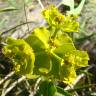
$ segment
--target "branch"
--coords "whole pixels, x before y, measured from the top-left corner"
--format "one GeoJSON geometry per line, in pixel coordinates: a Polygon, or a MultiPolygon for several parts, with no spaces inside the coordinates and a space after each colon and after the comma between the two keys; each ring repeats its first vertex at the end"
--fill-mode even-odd
{"type": "MultiPolygon", "coordinates": [[[[24,4],[24,9],[25,17],[26,23],[27,21],[28,22],[27,17],[26,6],[25,1],[24,4]]],[[[28,23],[27,24],[28,32],[30,31],[28,23]]]]}
{"type": "Polygon", "coordinates": [[[6,89],[9,84],[10,84],[11,80],[12,79],[8,79],[8,81],[7,79],[3,85],[2,92],[1,96],[4,96],[5,92],[6,89]]]}
{"type": "Polygon", "coordinates": [[[44,7],[41,1],[42,0],[37,0],[39,3],[42,9],[44,9],[44,7]]]}
{"type": "Polygon", "coordinates": [[[31,22],[25,22],[15,26],[1,33],[0,36],[1,36],[7,33],[12,30],[17,28],[23,25],[25,25],[29,23],[32,23],[39,24],[33,21],[29,21],[31,22]]]}
{"type": "Polygon", "coordinates": [[[8,75],[1,80],[0,81],[0,85],[10,77],[14,75],[15,72],[13,70],[12,72],[8,74],[8,75]]]}
{"type": "Polygon", "coordinates": [[[34,91],[29,93],[31,94],[28,96],[35,96],[35,95],[38,90],[38,86],[42,78],[40,78],[42,77],[38,78],[36,82],[34,87],[34,91]]]}
{"type": "Polygon", "coordinates": [[[12,90],[17,84],[21,82],[25,79],[27,78],[24,76],[23,76],[17,80],[13,83],[11,84],[9,88],[7,88],[4,94],[4,96],[12,90]]]}

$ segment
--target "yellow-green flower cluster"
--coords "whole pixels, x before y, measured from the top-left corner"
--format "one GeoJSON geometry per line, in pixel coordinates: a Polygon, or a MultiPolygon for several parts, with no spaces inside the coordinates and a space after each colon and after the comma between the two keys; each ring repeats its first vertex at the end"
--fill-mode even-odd
{"type": "Polygon", "coordinates": [[[4,45],[3,51],[4,55],[9,58],[10,58],[10,59],[14,64],[13,71],[14,69],[16,73],[24,75],[22,74],[32,74],[34,66],[35,56],[31,47],[22,39],[20,39],[16,40],[12,38],[8,38],[7,40],[7,44],[9,45],[5,46],[4,45]]]}
{"type": "Polygon", "coordinates": [[[65,16],[66,15],[61,14],[55,6],[51,5],[51,6],[47,8],[49,9],[46,9],[42,12],[44,17],[49,25],[52,27],[54,27],[58,29],[63,30],[65,32],[78,32],[79,25],[79,21],[78,23],[76,19],[77,19],[77,16],[73,16],[69,15],[65,16]]]}

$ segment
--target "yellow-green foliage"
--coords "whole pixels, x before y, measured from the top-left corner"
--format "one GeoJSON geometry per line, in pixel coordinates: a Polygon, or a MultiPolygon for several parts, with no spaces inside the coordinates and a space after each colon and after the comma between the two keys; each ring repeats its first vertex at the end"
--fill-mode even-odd
{"type": "Polygon", "coordinates": [[[12,38],[8,38],[6,42],[8,45],[4,46],[3,51],[4,55],[9,58],[11,59],[14,64],[12,65],[15,67],[13,67],[16,73],[24,75],[27,74],[25,75],[32,74],[34,66],[35,57],[35,53],[34,55],[32,48],[22,39],[18,39],[16,40],[12,38]]]}
{"type": "Polygon", "coordinates": [[[43,12],[43,15],[46,20],[51,27],[55,27],[56,28],[64,31],[65,32],[78,32],[79,23],[76,21],[77,17],[78,16],[74,16],[68,15],[66,16],[61,14],[57,9],[56,7],[52,6],[50,6],[50,8],[49,6],[47,10],[46,8],[43,12]]]}
{"type": "Polygon", "coordinates": [[[88,62],[89,58],[86,52],[77,50],[76,49],[71,38],[65,33],[62,33],[61,31],[57,33],[57,35],[54,39],[50,39],[50,33],[51,31],[46,28],[42,27],[35,29],[33,33],[26,39],[27,43],[32,47],[36,55],[36,58],[35,65],[33,73],[38,75],[47,75],[45,76],[49,77],[63,81],[68,84],[71,84],[76,78],[76,69],[81,68],[79,67],[84,67],[88,66],[88,62]],[[41,34],[44,33],[43,35],[41,34]],[[33,43],[31,42],[34,41],[33,43]]]}
{"type": "Polygon", "coordinates": [[[63,15],[53,6],[52,6],[42,12],[45,18],[49,25],[49,28],[44,27],[36,28],[29,37],[27,37],[25,41],[23,39],[19,39],[15,40],[11,38],[7,39],[7,45],[3,49],[3,53],[4,53],[6,57],[11,58],[9,59],[13,61],[14,68],[16,72],[21,74],[24,75],[31,73],[33,73],[32,75],[36,76],[40,76],[42,75],[49,78],[53,80],[54,79],[60,80],[68,84],[71,84],[76,78],[76,70],[81,67],[85,67],[88,66],[88,62],[89,58],[87,53],[83,51],[80,51],[76,49],[72,40],[71,37],[69,37],[67,33],[64,32],[78,32],[79,24],[76,20],[76,17],[74,16],[67,16],[63,15]],[[34,54],[33,52],[34,49],[34,54]],[[55,33],[55,37],[54,35],[55,33]],[[35,57],[34,55],[35,53],[35,57]]]}

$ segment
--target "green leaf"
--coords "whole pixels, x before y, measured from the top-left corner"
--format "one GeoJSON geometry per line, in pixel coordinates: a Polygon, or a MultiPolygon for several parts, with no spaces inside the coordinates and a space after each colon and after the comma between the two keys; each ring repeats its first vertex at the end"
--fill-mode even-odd
{"type": "Polygon", "coordinates": [[[62,31],[61,33],[59,32],[58,31],[57,36],[54,40],[54,45],[57,47],[61,46],[65,44],[72,44],[74,46],[73,42],[71,38],[72,37],[67,36],[69,35],[65,33],[62,34],[62,31]]]}
{"type": "Polygon", "coordinates": [[[73,65],[71,64],[65,63],[64,61],[64,65],[63,63],[60,70],[60,80],[67,84],[69,84],[69,85],[73,83],[71,82],[74,82],[76,78],[76,71],[73,65]]]}
{"type": "MultiPolygon", "coordinates": [[[[55,42],[54,43],[55,43],[55,46],[57,47],[52,50],[52,52],[56,55],[55,57],[57,56],[58,58],[60,58],[60,59],[58,59],[60,62],[57,63],[56,61],[57,59],[55,61],[56,62],[55,65],[56,68],[58,68],[58,69],[55,69],[52,67],[52,70],[55,70],[53,71],[53,75],[56,72],[58,75],[57,75],[58,77],[57,78],[60,78],[61,81],[63,81],[64,83],[71,84],[76,79],[76,69],[80,68],[80,67],[85,67],[88,66],[88,60],[89,60],[89,58],[86,52],[77,50],[76,49],[73,43],[71,38],[67,34],[60,34],[60,33],[57,35],[57,37],[55,38],[55,40],[54,40],[55,42]],[[56,63],[58,64],[58,67],[56,67],[56,63]],[[56,72],[56,70],[59,70],[56,72]]],[[[54,63],[51,64],[54,65],[54,63]]],[[[54,75],[55,77],[56,75],[54,75]]]]}
{"type": "Polygon", "coordinates": [[[39,89],[36,95],[37,96],[54,96],[55,92],[56,92],[56,88],[53,83],[46,80],[46,81],[41,82],[40,87],[39,85],[39,89]]]}
{"type": "Polygon", "coordinates": [[[6,8],[0,9],[0,12],[6,12],[18,10],[17,8],[12,7],[8,7],[6,8]]]}
{"type": "Polygon", "coordinates": [[[52,66],[51,70],[48,75],[52,78],[57,79],[59,79],[60,75],[59,72],[60,74],[60,65],[62,61],[62,58],[61,58],[53,52],[51,52],[51,56],[52,66]]]}
{"type": "Polygon", "coordinates": [[[51,69],[52,64],[51,66],[51,60],[50,56],[49,52],[50,54],[49,49],[49,43],[48,45],[49,37],[49,31],[44,27],[39,27],[41,28],[36,28],[32,34],[26,39],[27,43],[33,48],[36,55],[35,66],[34,70],[34,74],[47,74],[51,69]]]}
{"type": "Polygon", "coordinates": [[[39,87],[39,91],[38,89],[36,96],[73,96],[71,94],[66,91],[65,91],[60,88],[55,86],[52,82],[46,80],[42,82],[41,83],[39,87]]]}
{"type": "Polygon", "coordinates": [[[16,40],[12,38],[8,38],[6,42],[8,45],[7,45],[3,47],[3,51],[4,55],[10,59],[12,61],[13,65],[13,70],[15,70],[17,74],[22,75],[32,74],[33,72],[34,64],[35,60],[35,56],[31,47],[22,39],[18,39],[16,40]]]}
{"type": "Polygon", "coordinates": [[[34,70],[34,74],[38,75],[43,74],[41,75],[48,74],[50,71],[52,66],[51,57],[50,59],[50,54],[48,52],[44,51],[43,52],[36,54],[36,57],[34,70]]]}
{"type": "Polygon", "coordinates": [[[47,42],[48,44],[49,36],[48,31],[45,27],[41,27],[34,30],[34,35],[35,35],[46,45],[47,42]]]}
{"type": "Polygon", "coordinates": [[[54,49],[54,53],[55,53],[61,57],[62,58],[63,58],[65,54],[72,51],[72,50],[76,50],[74,46],[75,45],[68,43],[70,44],[65,44],[59,47],[54,49]]]}
{"type": "Polygon", "coordinates": [[[65,53],[69,52],[73,50],[77,50],[76,49],[71,38],[72,37],[67,36],[69,35],[65,33],[61,34],[63,33],[57,33],[57,36],[54,41],[54,45],[57,47],[53,49],[53,52],[62,58],[63,58],[64,54],[67,54],[65,53]]]}
{"type": "Polygon", "coordinates": [[[68,60],[64,58],[64,59],[59,57],[57,54],[51,52],[52,56],[51,58],[52,60],[52,69],[49,74],[50,76],[51,74],[51,77],[62,81],[67,84],[71,84],[76,78],[76,74],[75,70],[76,72],[74,65],[73,64],[68,62],[69,58],[68,60]]]}
{"type": "Polygon", "coordinates": [[[54,53],[63,59],[63,62],[60,63],[59,71],[61,71],[59,73],[61,81],[63,80],[64,83],[70,84],[75,80],[76,76],[76,69],[81,68],[79,67],[84,67],[88,66],[88,62],[89,58],[87,53],[83,51],[76,50],[72,44],[65,44],[59,47],[52,51],[54,52],[54,53]]]}
{"type": "Polygon", "coordinates": [[[56,54],[62,58],[62,62],[59,63],[59,76],[60,80],[64,82],[65,83],[70,84],[75,80],[76,76],[75,70],[76,71],[73,64],[70,62],[69,63],[69,59],[71,61],[70,59],[72,58],[68,59],[67,58],[69,57],[65,58],[67,57],[63,57],[68,53],[71,54],[69,53],[73,50],[77,50],[73,47],[75,46],[71,46],[73,45],[69,43],[70,44],[65,44],[55,49],[53,52],[55,52],[55,54],[56,54]],[[71,49],[71,50],[70,51],[70,49],[71,49]]]}
{"type": "Polygon", "coordinates": [[[83,51],[75,50],[77,49],[73,50],[75,49],[71,50],[73,49],[70,50],[71,47],[73,47],[68,45],[64,46],[65,44],[63,46],[58,48],[54,50],[55,53],[62,58],[63,58],[63,62],[61,62],[59,69],[60,73],[59,71],[60,75],[59,73],[61,82],[63,80],[64,83],[70,84],[75,80],[76,76],[76,69],[81,68],[79,67],[84,67],[88,66],[88,62],[89,58],[87,53],[83,51]]]}
{"type": "Polygon", "coordinates": [[[65,89],[58,86],[56,86],[57,90],[57,93],[56,91],[55,96],[74,96],[72,94],[64,90],[65,89]]]}
{"type": "Polygon", "coordinates": [[[81,0],[81,1],[77,8],[75,8],[67,12],[69,14],[79,15],[80,14],[85,2],[85,0],[81,0]]]}
{"type": "Polygon", "coordinates": [[[67,11],[67,14],[70,15],[79,15],[80,14],[85,2],[85,0],[81,0],[80,5],[79,3],[78,7],[75,8],[75,6],[74,1],[76,0],[61,0],[63,1],[59,4],[62,5],[62,4],[70,7],[70,11],[67,11]]]}
{"type": "MultiPolygon", "coordinates": [[[[72,56],[75,63],[75,68],[85,67],[88,66],[88,62],[89,58],[87,52],[78,50],[75,50],[70,53],[70,54],[74,55],[72,56]]],[[[70,61],[71,61],[71,60],[70,59],[70,61]]]]}
{"type": "Polygon", "coordinates": [[[58,92],[56,92],[54,96],[68,96],[63,94],[62,94],[58,92]]]}
{"type": "Polygon", "coordinates": [[[26,39],[26,41],[34,50],[34,51],[38,52],[36,51],[42,51],[47,50],[49,46],[48,43],[49,37],[48,30],[46,28],[43,27],[35,29],[33,33],[26,39]]]}

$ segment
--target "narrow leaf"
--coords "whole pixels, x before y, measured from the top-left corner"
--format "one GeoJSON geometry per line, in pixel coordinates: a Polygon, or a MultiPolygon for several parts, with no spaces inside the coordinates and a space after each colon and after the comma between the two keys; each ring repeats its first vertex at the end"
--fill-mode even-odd
{"type": "Polygon", "coordinates": [[[0,9],[0,12],[6,12],[18,10],[19,9],[17,9],[13,7],[10,7],[6,8],[0,9]]]}

